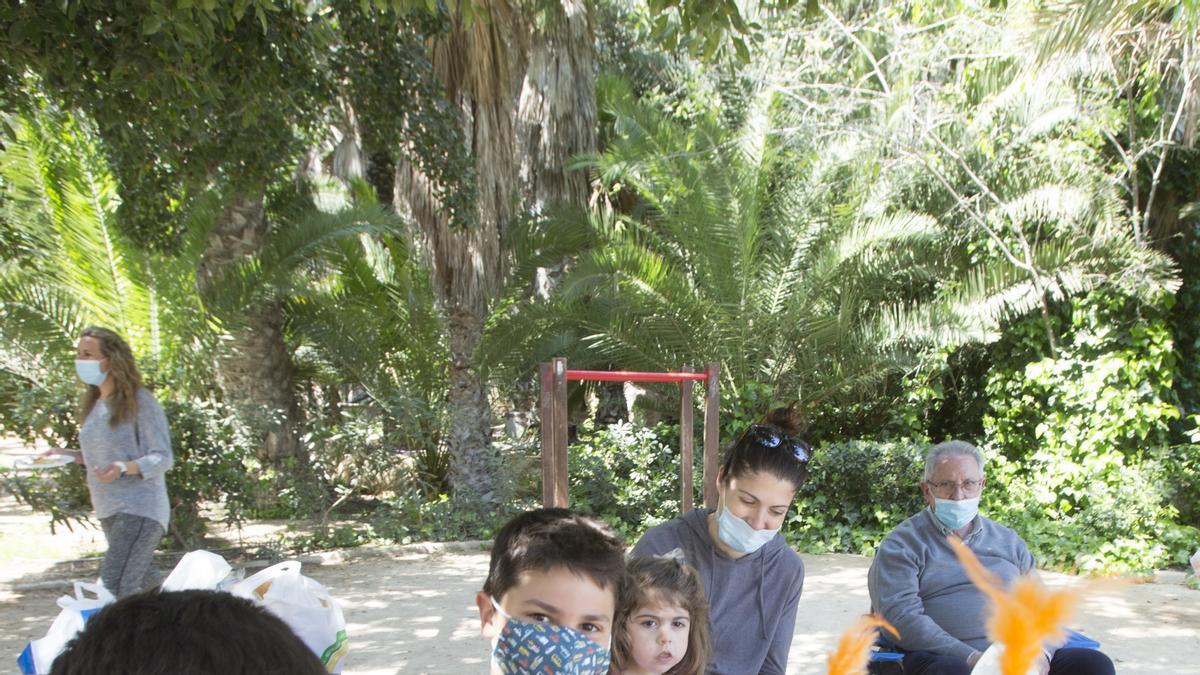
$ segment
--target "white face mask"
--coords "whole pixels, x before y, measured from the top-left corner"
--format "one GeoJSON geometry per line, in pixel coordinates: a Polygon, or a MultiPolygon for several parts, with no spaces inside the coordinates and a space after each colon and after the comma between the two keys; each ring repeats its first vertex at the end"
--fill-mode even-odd
{"type": "Polygon", "coordinates": [[[973,520],[978,513],[980,497],[958,500],[935,498],[934,516],[948,529],[957,530],[965,526],[973,520]]]}
{"type": "Polygon", "coordinates": [[[84,383],[95,386],[99,386],[104,382],[107,377],[107,373],[101,371],[100,360],[75,360],[75,367],[77,375],[84,383]]]}
{"type": "Polygon", "coordinates": [[[735,550],[748,555],[758,550],[771,541],[779,531],[779,529],[772,529],[756,530],[742,519],[734,516],[722,502],[719,506],[718,520],[718,533],[721,540],[727,545],[735,550]]]}

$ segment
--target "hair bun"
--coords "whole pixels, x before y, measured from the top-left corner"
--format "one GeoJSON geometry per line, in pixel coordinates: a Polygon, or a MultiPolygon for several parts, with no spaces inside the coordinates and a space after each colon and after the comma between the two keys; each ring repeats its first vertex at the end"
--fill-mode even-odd
{"type": "Polygon", "coordinates": [[[803,417],[794,404],[789,406],[776,408],[769,412],[762,421],[766,424],[774,425],[790,436],[797,436],[805,429],[807,425],[803,417]]]}

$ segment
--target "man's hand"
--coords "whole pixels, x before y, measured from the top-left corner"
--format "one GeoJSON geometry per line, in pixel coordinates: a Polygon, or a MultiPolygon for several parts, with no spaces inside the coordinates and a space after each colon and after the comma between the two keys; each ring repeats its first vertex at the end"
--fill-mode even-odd
{"type": "Polygon", "coordinates": [[[94,474],[97,480],[103,483],[111,483],[121,476],[121,470],[114,462],[106,466],[94,469],[94,474]]]}
{"type": "Polygon", "coordinates": [[[973,669],[978,662],[981,658],[983,654],[981,651],[974,651],[966,660],[968,666],[973,669]]]}
{"type": "Polygon", "coordinates": [[[1039,675],[1048,675],[1050,668],[1050,661],[1048,656],[1044,653],[1042,653],[1035,662],[1035,666],[1039,675]]]}

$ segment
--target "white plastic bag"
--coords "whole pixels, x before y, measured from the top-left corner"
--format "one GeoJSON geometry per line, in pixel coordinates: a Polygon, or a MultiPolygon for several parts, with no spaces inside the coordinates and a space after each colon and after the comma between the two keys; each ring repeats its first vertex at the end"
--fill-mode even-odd
{"type": "Polygon", "coordinates": [[[1194,572],[1197,577],[1200,577],[1200,549],[1198,549],[1194,555],[1190,558],[1190,562],[1193,568],[1194,572]]]}
{"type": "Polygon", "coordinates": [[[222,582],[229,576],[232,569],[222,556],[203,550],[197,550],[188,553],[182,557],[170,574],[162,584],[162,591],[205,590],[221,590],[222,582]]]}
{"type": "Polygon", "coordinates": [[[74,596],[68,595],[61,596],[56,603],[62,610],[52,623],[47,633],[43,638],[31,641],[18,658],[18,665],[24,675],[43,675],[50,672],[53,662],[62,651],[66,645],[84,626],[89,617],[106,605],[114,601],[115,597],[100,584],[96,584],[76,581],[74,585],[74,596]],[[95,597],[86,597],[85,592],[90,592],[95,597]]]}
{"type": "Polygon", "coordinates": [[[301,564],[297,561],[289,561],[269,567],[229,588],[232,594],[250,599],[284,620],[300,638],[323,662],[330,673],[341,673],[342,660],[348,650],[346,624],[341,609],[329,593],[316,581],[300,574],[301,564]]]}

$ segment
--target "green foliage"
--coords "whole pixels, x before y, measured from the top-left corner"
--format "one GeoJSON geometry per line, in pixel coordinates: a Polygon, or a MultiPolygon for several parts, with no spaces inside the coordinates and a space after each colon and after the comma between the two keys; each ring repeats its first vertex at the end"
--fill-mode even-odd
{"type": "Polygon", "coordinates": [[[1099,293],[1072,303],[1058,354],[1047,357],[1044,336],[1029,320],[1013,327],[1003,345],[1011,358],[1000,358],[988,378],[987,391],[993,409],[984,421],[989,446],[1001,455],[991,469],[988,502],[997,519],[1014,527],[1027,539],[1036,556],[1046,564],[1093,573],[1148,569],[1185,559],[1188,547],[1169,498],[1180,473],[1195,465],[1194,448],[1171,447],[1170,426],[1180,415],[1171,389],[1176,357],[1162,307],[1142,306],[1117,294],[1099,293]]]}
{"type": "Polygon", "coordinates": [[[207,527],[207,520],[202,510],[206,504],[221,504],[221,518],[226,524],[239,525],[254,514],[253,496],[261,489],[256,483],[254,441],[227,406],[213,402],[182,402],[166,400],[163,405],[171,435],[174,465],[166,474],[167,490],[171,505],[171,521],[168,535],[179,549],[190,550],[200,546],[207,527]]]}
{"type": "MultiPolygon", "coordinates": [[[[121,225],[136,240],[176,248],[186,231],[179,216],[186,213],[191,199],[206,190],[215,176],[237,189],[260,190],[279,167],[289,165],[332,97],[332,87],[320,62],[331,37],[322,14],[306,12],[307,2],[271,1],[172,3],[92,0],[55,3],[8,3],[0,13],[0,52],[5,53],[6,71],[21,75],[32,71],[39,79],[36,84],[95,121],[124,198],[120,205],[121,225]]],[[[30,88],[22,87],[6,93],[13,99],[30,88]]]]}
{"type": "MultiPolygon", "coordinates": [[[[207,519],[202,510],[206,504],[221,504],[221,520],[230,524],[239,524],[254,513],[251,501],[256,489],[252,441],[224,405],[214,403],[184,403],[168,400],[162,401],[171,435],[174,464],[165,476],[171,507],[171,521],[166,541],[183,550],[199,546],[207,529],[207,519]]],[[[56,447],[78,448],[78,424],[74,417],[73,401],[77,393],[73,372],[70,380],[56,380],[56,386],[46,390],[28,389],[18,405],[4,407],[0,422],[0,433],[18,436],[31,443],[39,438],[56,447]]],[[[5,472],[1,480],[6,490],[34,510],[50,515],[52,532],[57,526],[72,527],[72,523],[89,524],[90,501],[84,468],[73,465],[35,473],[5,472]]]]}
{"type": "Polygon", "coordinates": [[[456,507],[448,494],[443,494],[432,500],[426,499],[418,493],[400,496],[385,501],[375,512],[370,523],[372,531],[384,540],[402,544],[424,541],[452,541],[478,539],[490,539],[496,530],[515,514],[524,510],[536,507],[534,503],[512,504],[481,514],[473,510],[466,510],[456,507]]]}
{"type": "MultiPolygon", "coordinates": [[[[648,0],[648,11],[654,18],[655,33],[667,51],[675,51],[681,48],[709,60],[716,58],[723,49],[732,49],[737,60],[744,63],[750,61],[750,46],[760,26],[743,14],[745,5],[734,0],[648,0]]],[[[796,4],[796,0],[775,0],[762,3],[764,10],[785,10],[796,4]]]]}
{"type": "Polygon", "coordinates": [[[923,478],[923,460],[928,445],[912,441],[847,441],[822,444],[814,449],[808,483],[799,490],[795,507],[784,527],[784,532],[790,544],[808,553],[847,552],[869,555],[895,526],[924,507],[917,485],[923,478]]]}
{"type": "MultiPolygon", "coordinates": [[[[580,431],[578,442],[568,447],[571,507],[599,517],[611,525],[630,542],[636,541],[647,528],[680,515],[680,459],[677,426],[660,425],[653,427],[634,426],[627,423],[619,423],[610,427],[595,429],[586,427],[580,431]]],[[[698,450],[693,455],[694,505],[702,505],[703,452],[698,450]]]]}
{"type": "Polygon", "coordinates": [[[399,155],[411,159],[431,182],[431,192],[452,223],[463,226],[474,223],[477,191],[473,160],[466,147],[459,115],[452,110],[429,57],[425,41],[446,36],[451,18],[444,13],[362,12],[359,0],[342,0],[332,3],[336,11],[339,43],[329,62],[354,110],[367,154],[399,155]]]}

